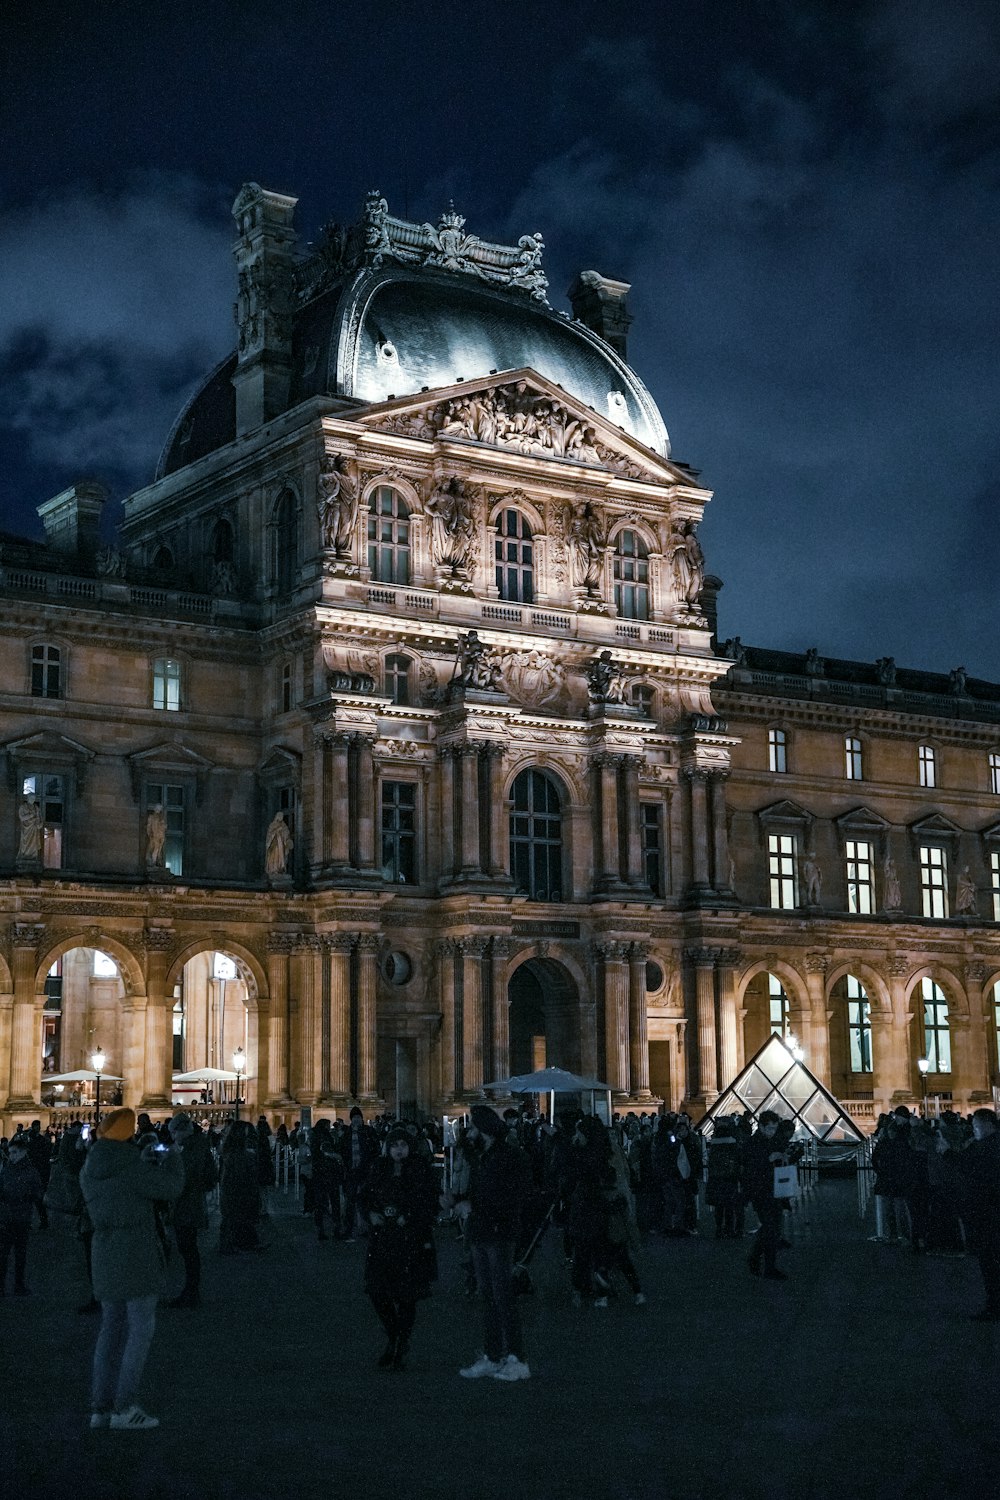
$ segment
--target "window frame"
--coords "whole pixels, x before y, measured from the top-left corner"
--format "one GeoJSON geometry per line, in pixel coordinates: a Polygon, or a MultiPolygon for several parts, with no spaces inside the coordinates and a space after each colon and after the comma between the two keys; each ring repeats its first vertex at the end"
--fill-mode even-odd
{"type": "Polygon", "coordinates": [[[768,1017],[769,1035],[777,1035],[784,1041],[794,1033],[791,1023],[791,1003],[790,998],[779,977],[770,970],[767,971],[769,1013],[768,1017]],[[777,1005],[779,1013],[776,1020],[775,1011],[777,1005]]]}
{"type": "Polygon", "coordinates": [[[922,1055],[929,1060],[928,1074],[951,1074],[953,1070],[951,1050],[950,1015],[947,993],[932,979],[926,975],[920,982],[922,1005],[922,1018],[924,1050],[922,1055]],[[941,1037],[945,1039],[944,1051],[946,1055],[942,1057],[941,1037]]]}
{"type": "Polygon", "coordinates": [[[389,883],[413,887],[419,884],[419,850],[418,846],[420,786],[416,780],[385,777],[380,780],[379,806],[380,855],[382,878],[389,883]]]}
{"type": "Polygon", "coordinates": [[[167,833],[164,842],[164,860],[162,868],[177,878],[183,876],[187,851],[187,833],[189,822],[190,786],[184,781],[155,781],[145,778],[143,782],[141,805],[144,836],[147,816],[158,802],[162,807],[167,819],[167,833]],[[168,797],[167,793],[180,793],[180,798],[168,797]]]}
{"type": "Polygon", "coordinates": [[[920,788],[933,789],[937,788],[937,757],[935,748],[931,745],[922,742],[918,747],[918,780],[920,788]]]}
{"type": "Polygon", "coordinates": [[[651,590],[650,548],[637,527],[624,526],[615,535],[612,568],[615,607],[618,618],[646,621],[650,619],[651,590]],[[626,537],[635,539],[635,551],[627,551],[623,544],[626,537]]]}
{"type": "MultiPolygon", "coordinates": [[[[53,770],[34,765],[25,767],[19,766],[17,771],[20,788],[20,794],[15,811],[15,818],[22,802],[32,796],[40,806],[42,813],[42,847],[40,860],[36,863],[44,870],[63,870],[67,868],[66,855],[66,840],[69,782],[70,778],[63,766],[53,770]],[[58,792],[46,786],[45,782],[58,782],[58,792]],[[59,817],[50,816],[50,807],[58,807],[59,817]],[[33,783],[31,790],[28,789],[28,782],[33,783]]],[[[33,861],[31,867],[36,867],[33,861]]]]}
{"type": "Polygon", "coordinates": [[[799,905],[800,886],[799,867],[799,835],[795,832],[767,831],[767,840],[769,891],[769,905],[771,910],[795,910],[799,905]],[[786,895],[792,899],[785,900],[786,895]]]}
{"type": "Polygon", "coordinates": [[[293,593],[297,587],[300,562],[301,532],[300,520],[301,500],[293,488],[285,487],[275,500],[272,515],[272,586],[279,595],[288,595],[293,593]]]}
{"type": "Polygon", "coordinates": [[[663,803],[649,800],[640,802],[640,814],[639,818],[642,865],[644,884],[661,900],[666,896],[666,851],[664,843],[663,803]]]}
{"type": "Polygon", "coordinates": [[[175,656],[159,656],[151,659],[150,668],[151,692],[150,699],[151,707],[158,712],[181,712],[184,708],[184,665],[180,658],[175,656]],[[170,685],[175,685],[175,701],[171,701],[170,685]],[[157,701],[159,694],[163,698],[162,702],[157,701]],[[177,669],[171,673],[170,668],[177,669]],[[162,684],[162,693],[159,692],[162,684]]]}
{"type": "Polygon", "coordinates": [[[874,915],[876,910],[875,871],[875,853],[873,844],[867,840],[845,838],[844,845],[845,871],[849,912],[853,915],[874,915]],[[868,871],[864,877],[862,871],[868,871]]]}
{"type": "Polygon", "coordinates": [[[510,875],[516,891],[532,901],[563,902],[566,852],[564,833],[564,789],[555,775],[537,766],[526,766],[516,775],[510,789],[508,842],[510,875]],[[556,807],[536,806],[536,793],[543,785],[546,789],[546,801],[553,801],[556,807]],[[526,787],[525,806],[518,806],[520,786],[526,787]],[[556,835],[541,831],[543,827],[557,829],[556,835]],[[551,879],[554,871],[558,879],[558,885],[551,879]],[[537,878],[544,869],[545,879],[537,878]]]}
{"type": "Polygon", "coordinates": [[[29,653],[29,696],[42,699],[62,699],[65,695],[65,649],[61,646],[49,640],[31,642],[29,653]],[[52,680],[54,672],[54,687],[52,680]]]}
{"type": "Polygon", "coordinates": [[[856,735],[846,735],[844,739],[845,779],[854,782],[864,781],[864,761],[863,744],[861,738],[856,735]]]}
{"type": "Polygon", "coordinates": [[[412,671],[415,659],[403,652],[389,652],[383,660],[383,686],[385,695],[395,706],[412,707],[412,671]]]}
{"type": "Polygon", "coordinates": [[[922,916],[934,920],[946,920],[950,917],[949,883],[950,876],[948,850],[939,844],[918,844],[918,858],[920,874],[922,916]]]}
{"type": "Polygon", "coordinates": [[[1000,796],[1000,752],[989,752],[988,759],[988,767],[990,775],[990,791],[991,795],[1000,796]]]}
{"type": "Polygon", "coordinates": [[[496,518],[494,548],[495,582],[500,600],[528,605],[535,604],[534,578],[535,574],[535,540],[530,521],[526,515],[515,507],[503,507],[496,518]],[[513,520],[514,530],[508,529],[513,520]]]}
{"type": "Polygon", "coordinates": [[[989,854],[989,868],[991,879],[991,890],[994,922],[1000,923],[1000,851],[992,850],[989,854]]]}
{"type": "Polygon", "coordinates": [[[780,727],[774,726],[768,729],[768,763],[770,772],[774,774],[788,774],[788,738],[787,731],[780,727]]]}
{"type": "Polygon", "coordinates": [[[871,1001],[863,984],[853,973],[845,975],[845,998],[848,1040],[848,1072],[850,1077],[869,1076],[873,1074],[873,1056],[871,1010],[871,1001]],[[856,987],[857,993],[852,993],[852,986],[856,987]],[[858,1065],[854,1064],[857,1055],[858,1065]]]}
{"type": "Polygon", "coordinates": [[[366,558],[372,583],[394,586],[409,586],[412,578],[412,536],[413,514],[411,505],[402,491],[391,485],[376,484],[368,495],[366,533],[366,558]],[[384,495],[393,497],[389,511],[380,509],[384,495]],[[388,524],[390,535],[380,535],[388,524]],[[403,535],[399,534],[399,527],[403,527],[403,535]]]}

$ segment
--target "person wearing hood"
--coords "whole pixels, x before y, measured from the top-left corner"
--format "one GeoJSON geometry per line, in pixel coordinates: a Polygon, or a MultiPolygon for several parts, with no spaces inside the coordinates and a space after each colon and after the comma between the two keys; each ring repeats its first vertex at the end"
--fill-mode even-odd
{"type": "Polygon", "coordinates": [[[28,1138],[23,1134],[15,1137],[9,1144],[7,1159],[0,1168],[0,1297],[5,1293],[6,1271],[11,1249],[14,1256],[14,1295],[28,1296],[29,1289],[25,1281],[27,1248],[33,1209],[42,1204],[43,1182],[31,1159],[28,1138]]]}
{"type": "Polygon", "coordinates": [[[142,1431],[160,1425],[135,1402],[154,1330],[157,1301],[164,1288],[165,1261],[155,1222],[154,1204],[176,1201],[184,1186],[184,1161],[179,1147],[148,1147],[140,1151],[134,1143],[135,1113],[130,1107],[111,1110],[101,1122],[80,1175],[80,1185],[94,1229],[92,1268],[94,1292],[102,1306],[102,1319],[94,1355],[91,1427],[142,1431]]]}

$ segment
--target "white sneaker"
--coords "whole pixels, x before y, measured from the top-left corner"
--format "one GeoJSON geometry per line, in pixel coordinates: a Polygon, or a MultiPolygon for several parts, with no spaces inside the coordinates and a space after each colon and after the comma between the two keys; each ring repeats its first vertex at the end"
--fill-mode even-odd
{"type": "Polygon", "coordinates": [[[634,1295],[634,1305],[639,1306],[647,1305],[647,1296],[641,1291],[634,1295]]]}
{"type": "Polygon", "coordinates": [[[526,1362],[522,1361],[512,1354],[506,1357],[493,1371],[494,1378],[509,1382],[524,1380],[530,1378],[531,1372],[526,1362]]]}
{"type": "Polygon", "coordinates": [[[492,1361],[484,1353],[471,1365],[460,1370],[459,1373],[461,1377],[469,1379],[476,1379],[488,1376],[495,1376],[501,1368],[501,1363],[492,1361]]]}
{"type": "Polygon", "coordinates": [[[593,1303],[594,1308],[607,1309],[609,1304],[607,1296],[602,1296],[595,1299],[593,1303]]]}
{"type": "Polygon", "coordinates": [[[110,1413],[105,1411],[92,1411],[89,1421],[89,1427],[93,1430],[110,1428],[110,1413]]]}
{"type": "Polygon", "coordinates": [[[138,1405],[134,1404],[124,1411],[112,1413],[110,1419],[110,1427],[114,1430],[149,1430],[159,1426],[159,1419],[146,1414],[138,1405]]]}

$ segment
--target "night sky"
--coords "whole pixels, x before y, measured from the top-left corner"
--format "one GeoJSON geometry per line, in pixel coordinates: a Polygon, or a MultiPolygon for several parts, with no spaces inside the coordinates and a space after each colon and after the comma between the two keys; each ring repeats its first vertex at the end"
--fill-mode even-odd
{"type": "Polygon", "coordinates": [[[170,425],[195,380],[233,346],[232,198],[245,180],[299,196],[297,227],[306,241],[330,218],[355,218],[367,188],[378,185],[394,213],[433,220],[452,197],[474,233],[500,239],[541,230],[554,306],[579,268],[632,281],[630,359],[661,406],[676,457],[695,466],[715,493],[701,534],[709,569],[724,578],[719,631],[758,645],[870,660],[892,654],[900,665],[1000,680],[995,512],[1000,494],[1000,255],[1000,13],[995,0],[726,0],[613,7],[602,3],[459,5],[423,0],[204,0],[157,5],[113,0],[13,0],[0,21],[3,166],[0,206],[0,528],[40,535],[34,507],[78,477],[101,477],[118,497],[149,480],[170,425]]]}

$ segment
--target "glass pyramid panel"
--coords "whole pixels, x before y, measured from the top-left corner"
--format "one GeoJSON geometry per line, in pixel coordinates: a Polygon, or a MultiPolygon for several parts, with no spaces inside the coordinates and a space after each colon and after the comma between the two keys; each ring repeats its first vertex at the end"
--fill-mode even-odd
{"type": "Polygon", "coordinates": [[[755,1113],[759,1112],[764,1106],[763,1102],[772,1091],[772,1082],[754,1065],[748,1071],[746,1077],[738,1081],[734,1090],[741,1100],[745,1108],[749,1108],[755,1113]]]}
{"type": "Polygon", "coordinates": [[[788,1075],[782,1080],[780,1087],[783,1094],[797,1109],[801,1109],[816,1091],[816,1083],[808,1072],[804,1068],[798,1067],[792,1069],[788,1075]]]}
{"type": "Polygon", "coordinates": [[[776,1036],[772,1036],[754,1060],[756,1065],[763,1070],[773,1084],[777,1084],[795,1064],[790,1052],[776,1036]]]}

